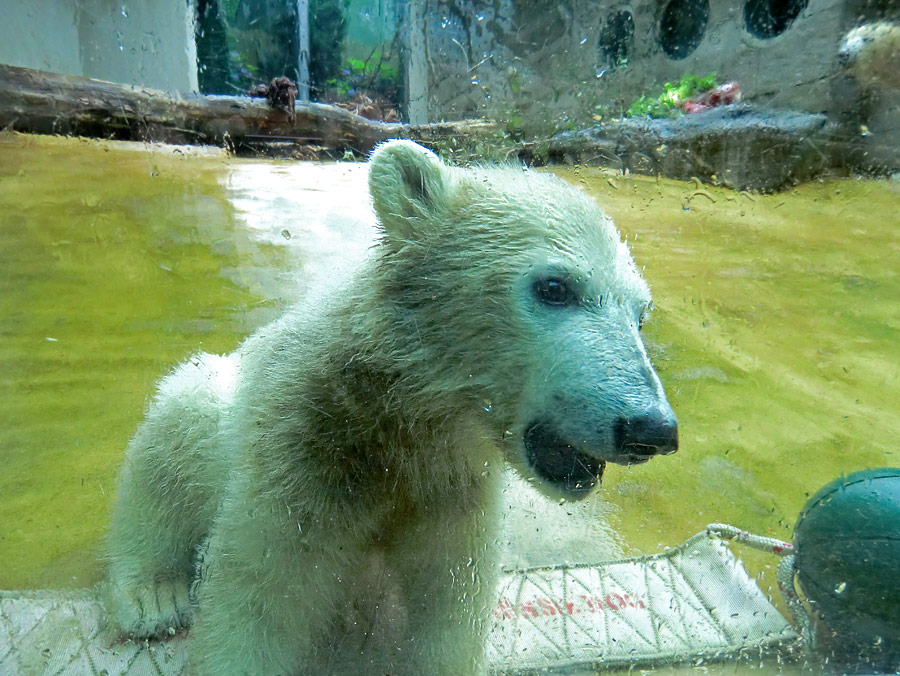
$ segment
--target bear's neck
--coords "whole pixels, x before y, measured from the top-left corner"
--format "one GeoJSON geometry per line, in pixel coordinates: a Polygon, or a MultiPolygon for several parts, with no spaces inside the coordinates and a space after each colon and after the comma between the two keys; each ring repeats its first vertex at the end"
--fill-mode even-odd
{"type": "Polygon", "coordinates": [[[310,383],[316,410],[312,411],[317,428],[330,430],[330,450],[333,462],[341,466],[337,475],[385,493],[400,493],[426,503],[447,491],[464,492],[479,481],[487,453],[495,453],[487,432],[479,423],[475,408],[463,397],[461,401],[447,393],[432,393],[430,383],[419,384],[393,359],[385,360],[380,351],[358,344],[354,349],[335,354],[329,361],[329,367],[310,383]]]}
{"type": "Polygon", "coordinates": [[[300,328],[287,320],[268,340],[269,364],[257,364],[267,372],[267,391],[285,403],[301,401],[302,409],[293,411],[275,406],[276,415],[259,425],[269,437],[280,436],[280,443],[266,443],[268,449],[279,448],[283,457],[273,465],[284,468],[274,480],[287,489],[295,472],[317,477],[313,485],[331,488],[323,500],[395,495],[420,505],[433,504],[451,491],[455,504],[467,501],[466,495],[480,495],[485,462],[498,462],[499,456],[471,395],[454,383],[446,381],[430,362],[426,351],[405,336],[396,336],[397,326],[362,298],[322,311],[328,315],[300,328]],[[285,343],[295,342],[300,359],[283,370],[285,343]],[[316,439],[316,449],[306,450],[303,439],[316,439]],[[296,397],[283,397],[284,391],[296,390],[296,397]]]}

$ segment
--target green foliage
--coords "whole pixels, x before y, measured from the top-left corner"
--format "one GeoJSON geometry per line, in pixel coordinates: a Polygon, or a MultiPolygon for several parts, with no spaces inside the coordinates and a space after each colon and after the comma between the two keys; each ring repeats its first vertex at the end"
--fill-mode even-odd
{"type": "Polygon", "coordinates": [[[400,82],[400,72],[398,66],[388,60],[380,51],[376,50],[365,60],[348,58],[339,76],[331,78],[326,82],[326,87],[336,90],[341,99],[352,98],[357,90],[386,94],[396,92],[400,82]]]}
{"type": "Polygon", "coordinates": [[[513,137],[519,138],[522,135],[525,124],[523,119],[519,115],[513,112],[506,123],[506,133],[513,137]]]}
{"type": "Polygon", "coordinates": [[[670,117],[679,114],[677,105],[695,95],[715,88],[717,84],[715,73],[710,73],[703,77],[690,74],[685,76],[677,83],[665,83],[663,92],[655,97],[643,95],[629,107],[625,114],[629,117],[644,116],[653,118],[670,117]]]}
{"type": "Polygon", "coordinates": [[[357,77],[374,78],[379,78],[391,81],[397,81],[399,78],[399,70],[397,66],[384,60],[381,53],[376,50],[372,54],[366,61],[352,58],[348,59],[349,74],[357,77]]]}
{"type": "Polygon", "coordinates": [[[322,83],[338,74],[347,32],[346,14],[349,8],[347,0],[310,0],[308,7],[310,31],[310,53],[309,64],[310,86],[314,92],[319,90],[322,83]]]}
{"type": "MultiPolygon", "coordinates": [[[[201,91],[209,93],[225,93],[246,92],[248,88],[283,75],[298,80],[298,4],[293,0],[195,0],[197,11],[197,26],[198,70],[201,91]]],[[[321,91],[326,80],[339,76],[347,28],[348,0],[309,0],[309,84],[314,93],[321,91]]]]}
{"type": "Polygon", "coordinates": [[[521,77],[518,71],[511,67],[507,72],[510,89],[513,94],[516,95],[520,94],[522,87],[521,77]]]}

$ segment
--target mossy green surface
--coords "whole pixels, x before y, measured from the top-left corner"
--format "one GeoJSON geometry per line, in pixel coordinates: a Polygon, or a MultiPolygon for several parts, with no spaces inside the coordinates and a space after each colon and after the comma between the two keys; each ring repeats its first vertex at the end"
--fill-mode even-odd
{"type": "MultiPolygon", "coordinates": [[[[784,194],[764,196],[643,177],[614,177],[596,170],[575,168],[556,172],[594,194],[618,223],[653,289],[656,308],[643,332],[680,421],[681,451],[639,467],[608,467],[602,491],[617,508],[615,527],[634,554],[680,543],[710,522],[722,521],[786,540],[807,497],[841,473],[900,463],[895,446],[900,395],[900,252],[896,233],[900,188],[897,183],[844,180],[808,184],[784,194]]],[[[253,278],[261,262],[277,273],[289,265],[275,247],[258,243],[238,225],[225,183],[230,161],[218,156],[187,157],[180,151],[0,134],[0,459],[0,589],[85,586],[98,580],[102,569],[97,560],[125,444],[140,419],[156,380],[193,351],[227,352],[259,322],[259,296],[232,281],[253,278]]],[[[754,573],[775,568],[773,558],[747,554],[754,573]]]]}
{"type": "Polygon", "coordinates": [[[233,210],[222,185],[227,166],[221,156],[191,156],[182,150],[0,133],[0,351],[0,588],[80,587],[97,581],[102,569],[97,559],[125,446],[142,414],[155,381],[193,351],[230,351],[249,327],[247,310],[260,299],[224,279],[221,272],[240,266],[252,248],[234,227],[233,210]]]}

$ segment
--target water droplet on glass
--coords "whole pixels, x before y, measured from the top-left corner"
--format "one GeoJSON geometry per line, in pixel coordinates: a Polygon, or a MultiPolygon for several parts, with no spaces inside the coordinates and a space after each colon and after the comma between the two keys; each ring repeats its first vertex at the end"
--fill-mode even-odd
{"type": "Polygon", "coordinates": [[[835,588],[835,593],[838,594],[842,594],[845,590],[847,586],[847,582],[840,582],[835,588]]]}
{"type": "Polygon", "coordinates": [[[124,50],[121,33],[117,32],[116,32],[115,36],[117,41],[117,46],[120,51],[124,50]]]}
{"type": "Polygon", "coordinates": [[[595,74],[596,79],[599,79],[605,74],[606,70],[607,69],[602,69],[598,71],[595,74]]]}
{"type": "Polygon", "coordinates": [[[583,45],[586,43],[588,39],[587,36],[585,36],[580,40],[580,44],[583,45]]]}
{"type": "Polygon", "coordinates": [[[482,407],[486,412],[491,412],[492,408],[492,405],[490,400],[484,400],[482,407]]]}
{"type": "Polygon", "coordinates": [[[123,3],[120,8],[120,12],[123,17],[128,18],[128,13],[126,5],[123,3]]]}
{"type": "Polygon", "coordinates": [[[485,18],[483,14],[478,14],[477,16],[476,14],[476,19],[480,22],[484,20],[484,18],[485,18]]]}

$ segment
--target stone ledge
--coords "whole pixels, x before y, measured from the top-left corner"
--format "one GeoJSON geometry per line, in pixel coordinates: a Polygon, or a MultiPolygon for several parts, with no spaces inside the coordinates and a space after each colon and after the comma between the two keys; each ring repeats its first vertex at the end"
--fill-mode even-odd
{"type": "Polygon", "coordinates": [[[628,118],[599,124],[584,130],[560,133],[550,141],[549,162],[578,163],[685,180],[696,178],[704,182],[718,182],[738,190],[773,192],[813,178],[834,167],[835,145],[846,146],[837,139],[836,128],[824,115],[790,111],[761,109],[748,104],[736,104],[670,119],[628,118]]]}

